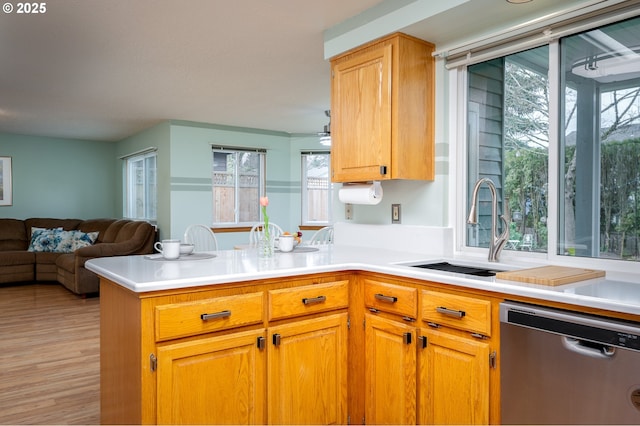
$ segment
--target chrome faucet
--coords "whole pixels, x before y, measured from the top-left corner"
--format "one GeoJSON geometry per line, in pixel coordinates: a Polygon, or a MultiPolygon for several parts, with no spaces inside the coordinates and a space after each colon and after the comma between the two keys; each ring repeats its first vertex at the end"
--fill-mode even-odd
{"type": "Polygon", "coordinates": [[[490,262],[498,262],[500,253],[507,242],[509,238],[509,225],[503,214],[499,217],[501,218],[504,228],[503,232],[498,236],[496,235],[498,223],[497,203],[498,204],[496,188],[492,180],[488,178],[482,178],[476,182],[472,195],[471,207],[467,221],[470,224],[477,224],[477,212],[476,208],[478,192],[483,183],[489,187],[492,198],[491,234],[490,238],[488,260],[490,262]]]}

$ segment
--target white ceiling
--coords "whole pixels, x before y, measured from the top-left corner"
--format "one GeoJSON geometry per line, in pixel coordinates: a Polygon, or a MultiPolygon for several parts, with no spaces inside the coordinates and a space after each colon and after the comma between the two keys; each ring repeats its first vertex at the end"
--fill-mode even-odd
{"type": "MultiPolygon", "coordinates": [[[[167,119],[184,120],[296,133],[316,133],[328,122],[323,111],[330,107],[329,63],[324,58],[324,31],[379,4],[379,0],[56,0],[46,2],[46,14],[32,15],[0,12],[0,132],[93,140],[117,141],[167,119]]],[[[470,0],[464,4],[406,29],[407,33],[441,44],[478,34],[507,21],[522,20],[587,0],[537,0],[523,5],[512,5],[503,0],[470,0]]]]}

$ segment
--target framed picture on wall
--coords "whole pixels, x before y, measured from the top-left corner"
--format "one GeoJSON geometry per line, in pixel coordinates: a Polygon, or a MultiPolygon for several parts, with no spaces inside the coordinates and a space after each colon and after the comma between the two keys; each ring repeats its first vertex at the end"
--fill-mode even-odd
{"type": "Polygon", "coordinates": [[[8,206],[12,205],[12,157],[0,157],[0,206],[8,206]]]}

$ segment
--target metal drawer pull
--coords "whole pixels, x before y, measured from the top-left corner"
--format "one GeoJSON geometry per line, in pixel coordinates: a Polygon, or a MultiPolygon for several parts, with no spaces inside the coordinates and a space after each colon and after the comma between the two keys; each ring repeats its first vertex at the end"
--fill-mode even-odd
{"type": "Polygon", "coordinates": [[[403,343],[406,344],[411,344],[412,342],[412,333],[408,332],[407,332],[403,334],[403,343]]]}
{"type": "Polygon", "coordinates": [[[375,298],[378,300],[385,302],[391,303],[395,303],[397,301],[397,297],[390,296],[386,296],[382,294],[375,294],[375,298]]]}
{"type": "Polygon", "coordinates": [[[443,307],[437,307],[436,310],[439,313],[447,315],[458,318],[462,318],[466,315],[465,311],[448,309],[449,308],[443,307]]]}
{"type": "Polygon", "coordinates": [[[231,311],[227,310],[208,314],[207,313],[203,314],[200,316],[203,321],[206,321],[212,319],[229,317],[231,315],[231,311]]]}
{"type": "Polygon", "coordinates": [[[317,296],[319,297],[309,298],[304,298],[302,299],[302,303],[306,305],[317,303],[321,303],[326,301],[326,296],[317,296]]]}

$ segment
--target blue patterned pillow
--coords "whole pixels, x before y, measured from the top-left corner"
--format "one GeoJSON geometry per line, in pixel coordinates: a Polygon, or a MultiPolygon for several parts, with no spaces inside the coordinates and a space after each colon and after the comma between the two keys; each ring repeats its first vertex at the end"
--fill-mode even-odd
{"type": "Polygon", "coordinates": [[[27,251],[34,252],[53,252],[56,245],[54,233],[59,230],[55,229],[37,228],[33,227],[32,230],[31,241],[27,251]]]}
{"type": "Polygon", "coordinates": [[[73,242],[73,251],[74,251],[80,248],[89,246],[94,244],[98,237],[99,233],[98,231],[86,233],[78,230],[70,232],[75,232],[72,238],[73,242]]]}
{"type": "Polygon", "coordinates": [[[28,251],[37,252],[48,252],[71,253],[80,248],[94,244],[98,236],[99,232],[93,232],[87,233],[77,230],[72,230],[68,231],[57,229],[34,229],[32,233],[32,239],[28,251]]]}

